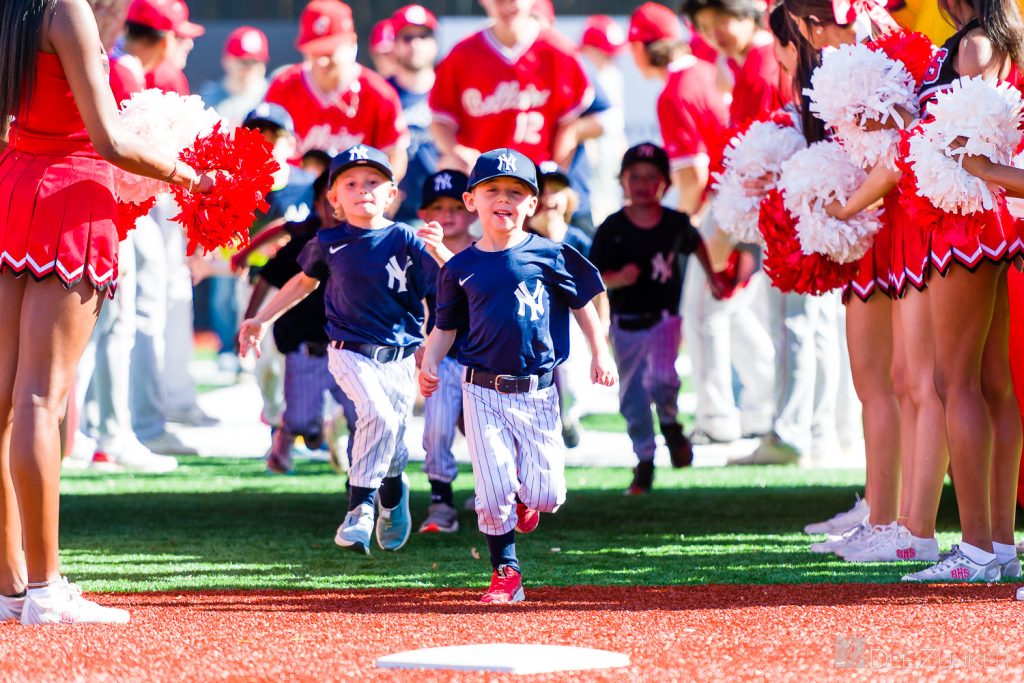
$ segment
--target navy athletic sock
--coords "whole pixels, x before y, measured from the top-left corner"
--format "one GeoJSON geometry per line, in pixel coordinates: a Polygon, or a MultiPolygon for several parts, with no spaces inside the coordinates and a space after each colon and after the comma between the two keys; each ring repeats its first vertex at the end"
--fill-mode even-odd
{"type": "Polygon", "coordinates": [[[515,532],[513,530],[499,536],[485,535],[487,542],[492,566],[496,571],[499,566],[504,565],[514,568],[517,572],[521,570],[516,556],[515,541],[515,532]]]}
{"type": "Polygon", "coordinates": [[[401,474],[398,476],[384,478],[379,489],[380,502],[382,507],[389,509],[397,507],[401,501],[403,490],[401,474]]]}
{"type": "Polygon", "coordinates": [[[355,509],[360,505],[365,503],[373,507],[375,502],[377,491],[374,489],[349,485],[349,503],[348,510],[351,511],[355,509]]]}
{"type": "Polygon", "coordinates": [[[454,508],[454,498],[452,486],[450,482],[445,482],[430,480],[431,492],[431,503],[434,504],[442,503],[454,508]]]}

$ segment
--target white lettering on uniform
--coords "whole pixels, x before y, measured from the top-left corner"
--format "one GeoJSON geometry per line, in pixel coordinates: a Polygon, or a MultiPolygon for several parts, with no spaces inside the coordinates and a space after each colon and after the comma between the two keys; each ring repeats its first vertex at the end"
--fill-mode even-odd
{"type": "Polygon", "coordinates": [[[532,294],[529,290],[526,282],[521,282],[518,286],[515,295],[519,303],[518,312],[518,316],[522,317],[526,315],[526,309],[529,308],[531,321],[537,321],[544,313],[543,297],[544,289],[539,279],[532,294]]]}
{"type": "Polygon", "coordinates": [[[493,93],[485,97],[480,90],[473,88],[466,90],[462,96],[462,104],[467,113],[473,117],[483,117],[507,111],[526,111],[544,106],[550,98],[551,90],[540,90],[530,83],[524,90],[517,81],[506,81],[498,84],[493,93]]]}

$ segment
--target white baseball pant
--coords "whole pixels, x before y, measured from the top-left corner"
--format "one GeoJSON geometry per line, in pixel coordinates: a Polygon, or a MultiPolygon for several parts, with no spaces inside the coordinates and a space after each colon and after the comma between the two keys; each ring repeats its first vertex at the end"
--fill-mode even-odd
{"type": "Polygon", "coordinates": [[[449,357],[444,357],[438,368],[439,385],[434,394],[425,400],[423,417],[424,422],[423,447],[425,452],[424,471],[430,481],[450,483],[457,477],[458,470],[452,447],[463,402],[462,389],[463,366],[449,357]]]}

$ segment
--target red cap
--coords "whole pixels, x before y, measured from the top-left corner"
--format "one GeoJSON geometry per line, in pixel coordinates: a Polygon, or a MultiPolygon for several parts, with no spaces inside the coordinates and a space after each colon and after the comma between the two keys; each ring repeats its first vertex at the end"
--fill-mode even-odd
{"type": "Polygon", "coordinates": [[[432,31],[436,31],[438,26],[438,21],[435,15],[431,11],[420,5],[414,4],[407,5],[395,11],[391,18],[391,22],[396,36],[405,28],[412,26],[428,28],[432,31]]]}
{"type": "Polygon", "coordinates": [[[640,42],[645,44],[660,40],[683,40],[681,24],[673,11],[666,6],[652,2],[648,2],[635,9],[630,18],[628,37],[629,42],[640,42]]]}
{"type": "Polygon", "coordinates": [[[331,54],[355,31],[351,10],[348,5],[337,0],[312,0],[301,13],[299,32],[296,44],[298,51],[318,55],[331,54]]]}
{"type": "Polygon", "coordinates": [[[229,34],[224,46],[225,55],[243,59],[250,59],[262,62],[269,62],[269,46],[267,37],[261,30],[250,26],[243,26],[236,29],[229,34]]]}
{"type": "Polygon", "coordinates": [[[369,38],[369,47],[371,52],[379,54],[383,54],[390,53],[393,49],[396,32],[391,19],[386,18],[376,23],[371,31],[369,38]]]}
{"type": "Polygon", "coordinates": [[[126,21],[144,26],[160,31],[173,31],[178,23],[174,10],[174,0],[134,0],[127,14],[126,21]]]}
{"type": "Polygon", "coordinates": [[[179,36],[185,38],[196,38],[204,35],[206,31],[204,27],[198,24],[189,21],[190,14],[187,4],[182,0],[173,0],[172,5],[172,15],[175,19],[174,32],[179,36]]]}
{"type": "Polygon", "coordinates": [[[621,27],[611,17],[604,15],[593,15],[586,19],[580,45],[594,47],[609,55],[616,55],[626,44],[626,37],[621,27]]]}
{"type": "Polygon", "coordinates": [[[551,0],[536,0],[530,14],[536,18],[544,21],[549,24],[554,24],[556,17],[555,9],[551,0]]]}

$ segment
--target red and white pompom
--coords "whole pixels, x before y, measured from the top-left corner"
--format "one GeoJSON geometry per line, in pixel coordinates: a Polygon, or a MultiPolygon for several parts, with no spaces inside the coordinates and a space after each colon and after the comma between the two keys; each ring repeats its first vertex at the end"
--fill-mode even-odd
{"type": "Polygon", "coordinates": [[[824,209],[825,205],[836,201],[844,205],[852,194],[866,179],[866,172],[835,142],[828,141],[815,143],[783,163],[778,187],[783,193],[786,207],[797,220],[797,232],[804,252],[823,254],[841,264],[856,261],[866,253],[881,225],[877,211],[865,210],[845,221],[830,217],[824,209]]]}
{"type": "Polygon", "coordinates": [[[180,154],[181,159],[200,174],[210,171],[217,171],[213,189],[209,194],[194,193],[180,187],[172,187],[172,193],[181,210],[173,219],[185,228],[188,254],[192,255],[198,246],[209,252],[222,247],[245,245],[250,241],[248,231],[254,221],[256,209],[265,211],[269,208],[265,199],[273,187],[273,174],[281,168],[273,157],[271,145],[259,131],[240,127],[229,133],[224,132],[218,124],[211,133],[197,140],[180,154]]]}
{"type": "Polygon", "coordinates": [[[979,77],[969,77],[954,81],[950,90],[939,92],[934,103],[928,106],[929,119],[910,138],[907,160],[914,172],[919,195],[930,201],[933,206],[947,213],[967,215],[996,208],[996,199],[1003,191],[966,172],[956,158],[963,154],[984,156],[996,163],[1009,164],[1021,140],[1019,126],[1024,104],[1019,90],[1007,83],[994,84],[979,77]],[[962,148],[951,150],[950,145],[961,136],[966,142],[962,148]]]}
{"type": "MultiPolygon", "coordinates": [[[[209,134],[222,119],[213,109],[207,109],[199,96],[182,96],[175,93],[166,93],[157,89],[149,89],[134,94],[130,99],[123,103],[120,112],[120,123],[137,135],[150,147],[169,157],[175,158],[198,137],[209,134]]],[[[115,193],[121,201],[141,205],[156,196],[170,192],[169,185],[165,182],[137,175],[115,167],[114,186],[115,193]]]]}
{"type": "Polygon", "coordinates": [[[895,170],[895,151],[898,140],[898,130],[867,131],[862,127],[866,121],[884,122],[888,120],[902,121],[897,106],[914,114],[918,111],[916,79],[902,62],[891,58],[882,51],[858,44],[823,51],[821,63],[811,76],[811,86],[804,91],[810,100],[809,108],[829,127],[834,129],[837,137],[855,162],[864,167],[882,163],[895,170]]]}
{"type": "Polygon", "coordinates": [[[733,138],[724,153],[724,171],[715,174],[713,182],[717,193],[712,208],[719,227],[738,242],[761,244],[761,234],[757,227],[761,195],[750,196],[744,186],[745,182],[769,178],[768,189],[772,189],[778,177],[782,162],[807,146],[803,136],[791,126],[780,125],[772,121],[753,122],[746,131],[733,138]]]}

